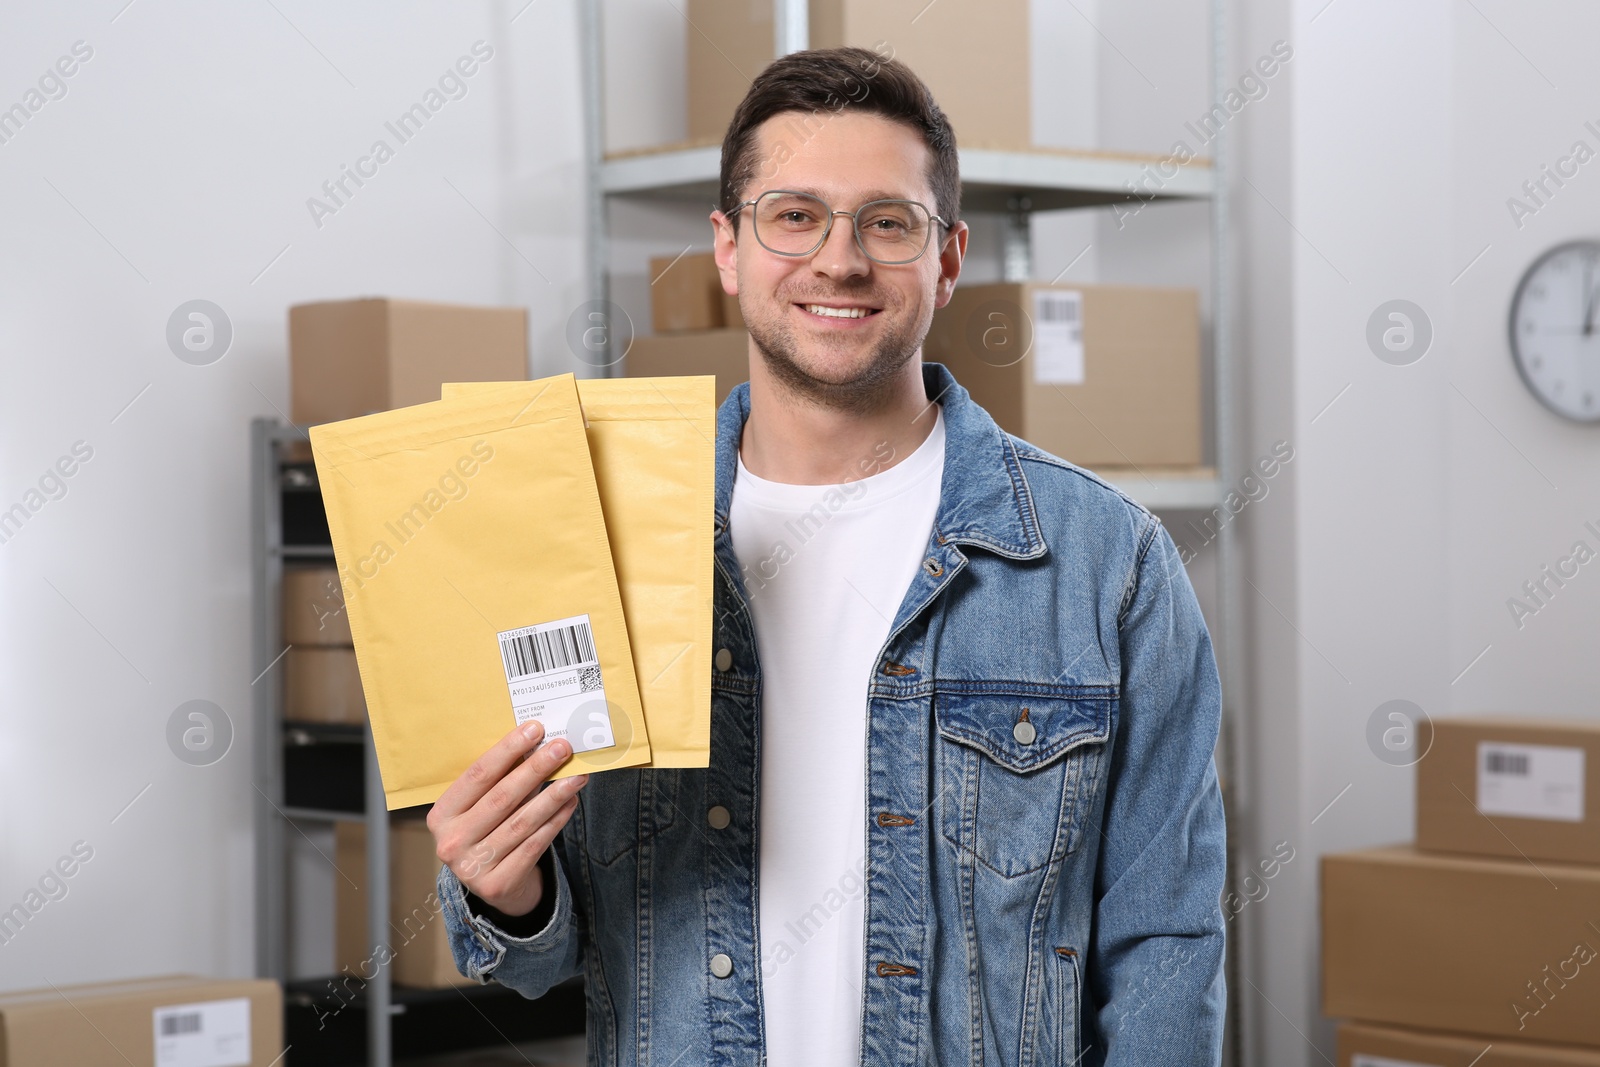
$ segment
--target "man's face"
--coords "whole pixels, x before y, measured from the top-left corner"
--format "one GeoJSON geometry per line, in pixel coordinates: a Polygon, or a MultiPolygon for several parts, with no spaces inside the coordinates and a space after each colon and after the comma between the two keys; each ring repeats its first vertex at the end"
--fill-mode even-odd
{"type": "MultiPolygon", "coordinates": [[[[928,250],[913,263],[888,266],[869,260],[856,242],[849,217],[838,215],[824,245],[809,257],[780,256],[756,242],[752,207],[742,211],[737,241],[724,214],[713,211],[717,260],[725,288],[738,292],[744,322],[772,373],[793,390],[829,407],[872,409],[910,359],[918,353],[936,308],[949,302],[966,245],[966,224],[948,229],[934,222],[928,250]],[[827,316],[818,307],[864,309],[862,317],[827,316]]],[[[916,130],[878,115],[847,111],[802,119],[799,112],[772,117],[756,130],[757,176],[739,195],[751,201],[768,189],[798,190],[818,196],[836,211],[853,211],[870,200],[889,198],[916,200],[938,213],[926,176],[931,155],[916,130]]]]}

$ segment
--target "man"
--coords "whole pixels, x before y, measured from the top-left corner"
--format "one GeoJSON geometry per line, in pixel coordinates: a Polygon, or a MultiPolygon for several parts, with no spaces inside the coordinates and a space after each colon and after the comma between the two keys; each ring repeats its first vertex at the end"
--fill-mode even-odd
{"type": "Polygon", "coordinates": [[[710,215],[724,288],[737,293],[751,340],[750,378],[721,405],[716,453],[716,597],[711,762],[706,770],[620,769],[538,788],[571,750],[515,731],[451,786],[429,815],[443,862],[438,889],[461,972],[536,997],[567,976],[586,975],[590,1063],[833,1067],[848,1064],[1217,1064],[1222,1038],[1224,825],[1213,759],[1221,698],[1209,639],[1172,539],[1148,512],[1091,475],[1002,431],[942,366],[920,362],[933,311],[949,301],[966,247],[954,141],[944,115],[908,68],[856,48],[784,56],[755,79],[723,142],[721,209],[710,215]]]}

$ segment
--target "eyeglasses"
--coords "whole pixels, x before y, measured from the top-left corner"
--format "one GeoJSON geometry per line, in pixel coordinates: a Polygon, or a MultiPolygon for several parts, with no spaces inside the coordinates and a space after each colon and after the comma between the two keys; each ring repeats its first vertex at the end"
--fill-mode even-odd
{"type": "Polygon", "coordinates": [[[829,237],[835,215],[850,216],[856,244],[869,259],[882,265],[899,265],[916,261],[928,248],[934,221],[945,227],[950,224],[918,202],[900,199],[882,199],[865,203],[854,212],[834,211],[822,199],[806,193],[782,189],[766,191],[755,199],[735,205],[729,217],[753,205],[753,227],[757,241],[774,254],[805,258],[820,249],[829,237]]]}

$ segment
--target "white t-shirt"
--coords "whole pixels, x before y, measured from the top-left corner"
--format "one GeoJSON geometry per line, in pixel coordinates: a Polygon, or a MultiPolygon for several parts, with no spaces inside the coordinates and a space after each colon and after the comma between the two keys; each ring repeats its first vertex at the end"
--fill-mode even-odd
{"type": "Polygon", "coordinates": [[[759,828],[759,899],[764,1018],[769,1067],[853,1067],[858,1060],[864,955],[865,775],[866,690],[893,619],[925,554],[939,501],[945,438],[941,408],[934,429],[916,450],[896,464],[887,444],[863,463],[860,479],[834,486],[784,484],[757,478],[739,462],[730,508],[730,532],[750,600],[762,679],[759,828]]]}

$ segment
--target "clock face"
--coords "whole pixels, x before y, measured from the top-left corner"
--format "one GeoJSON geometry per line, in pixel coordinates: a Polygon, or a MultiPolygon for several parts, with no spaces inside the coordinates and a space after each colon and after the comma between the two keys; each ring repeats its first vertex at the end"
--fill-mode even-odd
{"type": "Polygon", "coordinates": [[[1537,399],[1559,415],[1582,422],[1600,422],[1600,241],[1579,241],[1556,246],[1533,263],[1522,277],[1513,299],[1509,325],[1513,359],[1524,382],[1537,399]]]}

